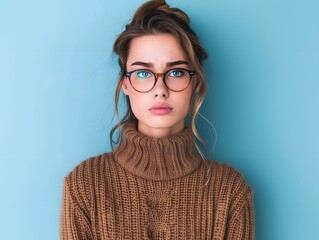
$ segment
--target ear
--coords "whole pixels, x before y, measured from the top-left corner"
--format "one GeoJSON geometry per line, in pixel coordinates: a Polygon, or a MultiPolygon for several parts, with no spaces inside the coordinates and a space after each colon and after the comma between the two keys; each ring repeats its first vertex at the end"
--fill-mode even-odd
{"type": "Polygon", "coordinates": [[[129,95],[128,94],[127,82],[125,78],[124,78],[122,82],[122,89],[125,95],[129,95]]]}
{"type": "Polygon", "coordinates": [[[195,87],[194,92],[197,93],[199,92],[200,88],[200,84],[197,84],[195,87]]]}
{"type": "Polygon", "coordinates": [[[193,92],[196,93],[198,93],[200,89],[201,84],[196,78],[196,81],[193,92]]]}

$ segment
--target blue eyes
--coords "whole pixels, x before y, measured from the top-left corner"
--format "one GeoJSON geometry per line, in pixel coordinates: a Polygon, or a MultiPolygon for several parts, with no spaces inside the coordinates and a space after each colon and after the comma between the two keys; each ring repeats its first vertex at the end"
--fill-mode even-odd
{"type": "Polygon", "coordinates": [[[170,77],[182,77],[185,73],[181,70],[171,70],[168,75],[170,77]]]}
{"type": "MultiPolygon", "coordinates": [[[[185,70],[184,70],[173,69],[166,73],[167,77],[172,78],[179,78],[185,76],[185,70]]],[[[151,72],[146,70],[137,70],[135,73],[136,77],[138,77],[140,79],[144,79],[149,78],[154,76],[155,75],[151,72]]]]}
{"type": "Polygon", "coordinates": [[[140,70],[142,71],[137,71],[136,74],[137,77],[141,79],[147,78],[152,76],[152,73],[148,72],[150,71],[140,70]]]}

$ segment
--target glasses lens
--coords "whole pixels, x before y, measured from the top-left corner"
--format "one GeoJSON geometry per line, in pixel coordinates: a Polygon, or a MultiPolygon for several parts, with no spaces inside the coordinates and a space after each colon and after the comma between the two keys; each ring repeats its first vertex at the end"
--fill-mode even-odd
{"type": "Polygon", "coordinates": [[[146,92],[152,89],[154,85],[155,81],[155,77],[153,73],[151,71],[145,70],[137,70],[131,73],[131,83],[134,89],[141,92],[146,92]]]}
{"type": "Polygon", "coordinates": [[[173,91],[181,91],[187,88],[190,82],[190,76],[189,72],[184,69],[173,69],[166,73],[165,78],[167,87],[173,91]]]}

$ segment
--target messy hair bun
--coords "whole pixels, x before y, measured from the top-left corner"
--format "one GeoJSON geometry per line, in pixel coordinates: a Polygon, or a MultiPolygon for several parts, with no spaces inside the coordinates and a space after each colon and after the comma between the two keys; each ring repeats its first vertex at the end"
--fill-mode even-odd
{"type": "Polygon", "coordinates": [[[190,20],[187,14],[178,8],[170,8],[168,4],[163,0],[153,0],[145,3],[139,7],[135,13],[131,22],[126,25],[126,29],[119,35],[114,44],[113,49],[115,53],[119,56],[121,70],[125,69],[125,64],[127,59],[130,42],[133,38],[143,35],[161,33],[171,33],[180,41],[183,48],[187,55],[193,55],[201,66],[202,61],[207,59],[207,53],[200,45],[197,37],[194,31],[189,27],[190,20]]]}

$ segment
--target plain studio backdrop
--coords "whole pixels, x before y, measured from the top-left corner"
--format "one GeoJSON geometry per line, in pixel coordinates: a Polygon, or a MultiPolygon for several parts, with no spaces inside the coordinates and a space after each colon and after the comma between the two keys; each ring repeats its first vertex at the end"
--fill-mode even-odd
{"type": "MultiPolygon", "coordinates": [[[[319,52],[319,2],[314,0],[245,0],[241,1],[203,0],[192,1],[170,0],[169,4],[183,9],[190,15],[193,27],[210,56],[204,66],[209,87],[207,98],[200,112],[213,123],[217,131],[218,139],[213,158],[233,165],[241,171],[254,190],[257,240],[268,240],[319,239],[319,192],[318,110],[319,52]]],[[[114,1],[81,1],[0,0],[0,185],[1,239],[16,240],[58,239],[63,177],[84,159],[110,150],[108,135],[113,123],[113,98],[119,70],[116,56],[112,55],[112,45],[117,35],[122,31],[136,9],[143,1],[118,0],[114,1]]],[[[211,127],[199,117],[200,129],[211,147],[215,137],[211,127]]]]}

